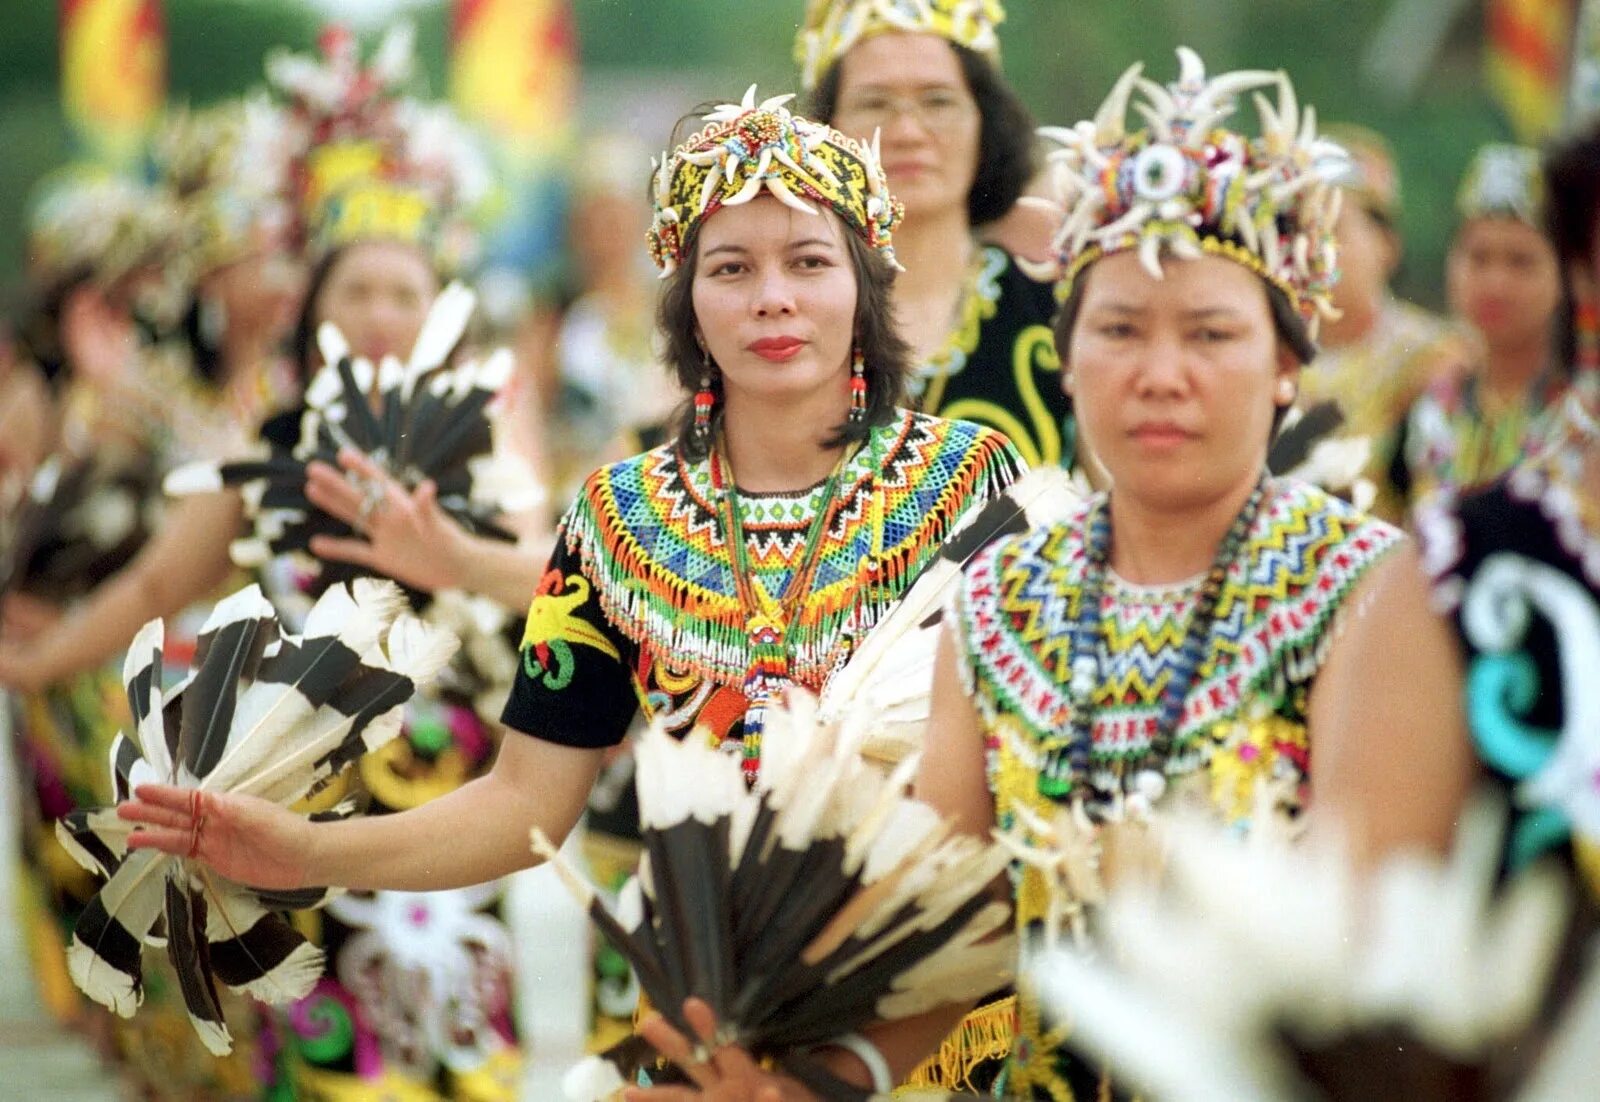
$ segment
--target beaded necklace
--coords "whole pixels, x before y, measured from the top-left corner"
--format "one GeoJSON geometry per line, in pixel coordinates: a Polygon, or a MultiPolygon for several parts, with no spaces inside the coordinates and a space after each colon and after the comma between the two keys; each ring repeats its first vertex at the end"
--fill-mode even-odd
{"type": "MultiPolygon", "coordinates": [[[[1086,562],[1078,611],[1070,629],[1071,665],[1069,688],[1071,715],[1066,742],[1047,751],[1037,784],[1041,794],[1054,800],[1073,795],[1080,784],[1089,784],[1093,745],[1094,695],[1102,681],[1102,651],[1105,647],[1102,607],[1111,549],[1109,495],[1096,503],[1087,519],[1086,562]]],[[[1220,596],[1232,564],[1238,559],[1267,492],[1266,478],[1258,481],[1227,533],[1197,595],[1171,675],[1161,695],[1156,731],[1135,778],[1136,790],[1152,803],[1165,791],[1165,766],[1189,693],[1209,651],[1220,596]]]]}
{"type": "Polygon", "coordinates": [[[754,784],[759,772],[765,709],[770,699],[787,685],[794,643],[790,627],[807,592],[818,563],[818,553],[834,508],[841,476],[850,454],[842,455],[827,480],[816,512],[811,520],[802,553],[781,595],[770,596],[749,563],[747,543],[738,505],[738,494],[731,468],[716,449],[711,455],[711,477],[723,508],[723,538],[730,546],[735,585],[746,617],[749,662],[742,690],[749,703],[743,720],[742,765],[747,781],[754,784]]]}

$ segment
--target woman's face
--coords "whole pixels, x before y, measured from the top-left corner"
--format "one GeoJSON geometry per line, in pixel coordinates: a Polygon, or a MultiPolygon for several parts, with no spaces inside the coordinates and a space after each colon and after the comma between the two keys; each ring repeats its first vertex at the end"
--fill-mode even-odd
{"type": "Polygon", "coordinates": [[[1298,365],[1278,341],[1264,285],[1245,267],[1220,257],[1163,261],[1164,279],[1154,279],[1130,251],[1096,261],[1083,277],[1087,280],[1067,354],[1074,406],[1091,449],[1107,469],[1119,494],[1125,490],[1158,507],[1187,508],[1205,505],[1256,479],[1261,471],[1277,407],[1293,397],[1280,392],[1280,379],[1296,377],[1298,365]]]}
{"type": "Polygon", "coordinates": [[[1384,293],[1399,259],[1392,233],[1347,192],[1334,230],[1338,248],[1340,276],[1333,290],[1334,305],[1342,310],[1349,306],[1363,312],[1384,293]]]}
{"type": "Polygon", "coordinates": [[[388,354],[403,358],[411,351],[431,303],[439,290],[437,278],[426,256],[414,246],[396,241],[365,241],[346,246],[325,278],[314,305],[317,322],[333,322],[349,342],[354,353],[376,362],[388,354]]]}
{"type": "Polygon", "coordinates": [[[891,32],[875,35],[853,46],[840,61],[840,80],[832,124],[845,134],[869,143],[875,130],[880,132],[882,161],[891,191],[905,205],[908,218],[947,213],[955,207],[964,212],[977,173],[981,131],[980,114],[953,47],[944,39],[932,34],[891,32]]]}
{"type": "Polygon", "coordinates": [[[765,194],[746,203],[721,209],[704,222],[699,232],[691,293],[699,340],[720,371],[728,398],[747,395],[768,400],[809,396],[824,388],[837,388],[841,403],[848,400],[847,384],[858,286],[842,223],[830,211],[813,215],[798,211],[765,194]]]}
{"type": "Polygon", "coordinates": [[[1562,292],[1555,249],[1542,233],[1522,221],[1508,217],[1483,217],[1466,221],[1457,233],[1447,260],[1447,291],[1452,312],[1472,325],[1490,347],[1523,345],[1547,335],[1562,292]]]}

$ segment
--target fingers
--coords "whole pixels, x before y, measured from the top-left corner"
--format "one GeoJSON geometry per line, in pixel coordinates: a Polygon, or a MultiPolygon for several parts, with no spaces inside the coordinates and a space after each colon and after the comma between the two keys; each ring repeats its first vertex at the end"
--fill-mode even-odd
{"type": "Polygon", "coordinates": [[[747,1051],[741,1046],[726,1043],[719,1035],[718,1024],[714,1011],[706,1001],[698,998],[690,998],[684,1002],[684,1015],[697,1034],[704,1049],[709,1050],[712,1063],[722,1076],[739,1081],[753,1080],[759,1073],[759,1069],[747,1051]]]}
{"type": "Polygon", "coordinates": [[[700,1091],[680,1086],[667,1086],[665,1087],[639,1088],[628,1088],[623,1095],[625,1102],[701,1102],[703,1096],[700,1091]]]}
{"type": "Polygon", "coordinates": [[[413,501],[418,510],[425,515],[437,511],[438,488],[435,480],[429,479],[422,482],[413,493],[413,501]]]}
{"type": "Polygon", "coordinates": [[[307,468],[306,493],[308,500],[327,513],[348,524],[354,521],[360,508],[362,500],[362,491],[339,471],[325,463],[313,462],[307,468]]]}
{"type": "Polygon", "coordinates": [[[195,811],[194,799],[195,789],[170,785],[150,783],[137,785],[133,792],[137,800],[153,806],[183,813],[187,817],[195,811]]]}
{"type": "Polygon", "coordinates": [[[125,821],[139,824],[176,830],[189,831],[191,824],[191,816],[186,812],[182,812],[151,804],[141,800],[133,800],[119,804],[116,809],[117,817],[125,821]]]}
{"type": "Polygon", "coordinates": [[[694,1082],[703,1089],[709,1089],[717,1084],[718,1077],[711,1064],[707,1062],[705,1052],[694,1046],[658,1012],[646,1018],[639,1026],[639,1033],[663,1056],[679,1067],[694,1082]]]}
{"type": "Polygon", "coordinates": [[[340,448],[338,455],[338,461],[343,470],[366,480],[387,483],[393,481],[384,469],[363,452],[351,447],[340,448]]]}
{"type": "Polygon", "coordinates": [[[310,549],[315,556],[324,560],[352,563],[359,566],[376,569],[378,565],[372,544],[364,540],[323,536],[313,536],[310,542],[310,549]]]}
{"type": "Polygon", "coordinates": [[[127,843],[129,849],[155,849],[173,856],[182,857],[194,857],[192,850],[196,847],[196,833],[190,829],[176,830],[164,828],[151,828],[145,827],[128,834],[127,843]]]}

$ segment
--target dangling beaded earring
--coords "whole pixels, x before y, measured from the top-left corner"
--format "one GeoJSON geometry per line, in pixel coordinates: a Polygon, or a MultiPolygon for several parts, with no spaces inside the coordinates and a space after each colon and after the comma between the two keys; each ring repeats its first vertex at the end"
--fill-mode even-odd
{"type": "Polygon", "coordinates": [[[848,418],[851,423],[857,424],[863,421],[866,415],[867,399],[867,386],[864,361],[860,348],[856,346],[853,350],[850,385],[850,407],[848,418]]]}
{"type": "Polygon", "coordinates": [[[711,416],[715,401],[715,395],[712,389],[712,365],[708,350],[702,349],[703,359],[702,375],[699,381],[699,388],[693,399],[694,409],[692,433],[695,442],[702,447],[708,447],[711,441],[711,416]]]}

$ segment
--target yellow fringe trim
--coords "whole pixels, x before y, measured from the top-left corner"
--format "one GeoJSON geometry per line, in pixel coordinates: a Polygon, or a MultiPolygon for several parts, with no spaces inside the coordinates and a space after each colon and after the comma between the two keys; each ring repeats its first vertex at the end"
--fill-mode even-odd
{"type": "Polygon", "coordinates": [[[970,1077],[985,1062],[1009,1058],[1013,1047],[1017,1010],[1017,998],[1014,994],[977,1008],[967,1015],[960,1024],[941,1044],[939,1051],[917,1067],[895,1094],[929,1090],[974,1090],[970,1077]]]}

